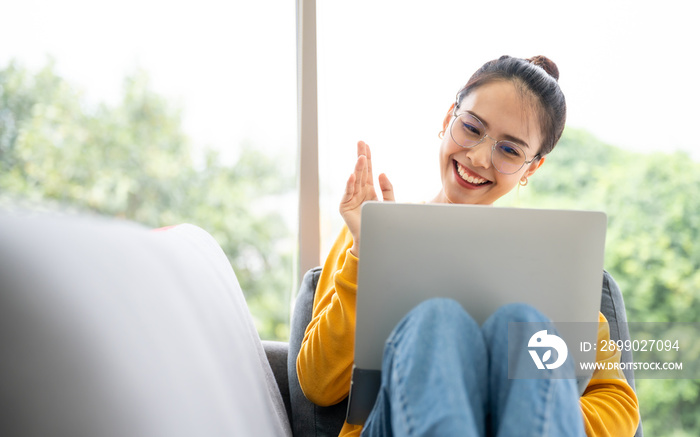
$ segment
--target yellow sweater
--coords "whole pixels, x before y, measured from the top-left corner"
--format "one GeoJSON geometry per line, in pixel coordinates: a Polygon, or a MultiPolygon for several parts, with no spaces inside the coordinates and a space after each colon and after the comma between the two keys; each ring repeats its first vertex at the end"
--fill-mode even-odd
{"type": "MultiPolygon", "coordinates": [[[[345,226],[331,250],[323,268],[315,295],[312,318],[306,330],[297,361],[297,371],[301,387],[308,399],[320,406],[329,406],[342,401],[349,393],[354,353],[357,275],[358,259],[349,250],[352,245],[352,236],[345,226]]],[[[638,403],[636,396],[620,370],[597,370],[580,400],[587,436],[632,436],[636,430],[639,418],[638,403]]],[[[597,362],[620,362],[620,352],[601,352],[602,347],[597,347],[597,362]]],[[[609,339],[609,325],[601,313],[599,319],[598,342],[609,339]]],[[[339,436],[359,436],[362,426],[345,423],[339,436]]]]}

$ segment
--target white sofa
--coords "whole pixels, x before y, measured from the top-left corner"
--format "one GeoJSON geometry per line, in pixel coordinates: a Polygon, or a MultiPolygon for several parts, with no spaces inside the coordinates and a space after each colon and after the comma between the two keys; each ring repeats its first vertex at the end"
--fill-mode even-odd
{"type": "Polygon", "coordinates": [[[60,436],[73,437],[132,436],[291,436],[286,408],[234,273],[219,245],[208,233],[192,225],[181,225],[158,233],[129,222],[93,217],[0,211],[0,436],[60,436]]]}

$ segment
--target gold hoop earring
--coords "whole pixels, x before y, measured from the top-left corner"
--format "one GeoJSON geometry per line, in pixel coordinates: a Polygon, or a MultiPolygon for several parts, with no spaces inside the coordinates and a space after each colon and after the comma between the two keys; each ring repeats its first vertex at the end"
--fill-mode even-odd
{"type": "Polygon", "coordinates": [[[525,177],[519,181],[519,185],[523,187],[527,185],[528,183],[528,179],[529,178],[525,177]]]}
{"type": "Polygon", "coordinates": [[[438,137],[439,139],[443,139],[445,134],[445,131],[443,130],[438,133],[438,137]]]}

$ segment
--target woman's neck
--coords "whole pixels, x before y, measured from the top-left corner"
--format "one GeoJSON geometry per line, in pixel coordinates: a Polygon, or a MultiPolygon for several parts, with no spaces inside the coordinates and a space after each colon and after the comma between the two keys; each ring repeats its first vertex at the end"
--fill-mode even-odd
{"type": "Polygon", "coordinates": [[[440,192],[428,203],[446,203],[450,204],[454,203],[449,199],[445,193],[444,188],[440,190],[440,192]]]}
{"type": "MultiPolygon", "coordinates": [[[[444,188],[430,201],[426,203],[437,203],[450,204],[454,204],[458,202],[454,202],[449,199],[444,191],[444,188]]],[[[488,204],[488,206],[492,206],[492,204],[488,204]]]]}

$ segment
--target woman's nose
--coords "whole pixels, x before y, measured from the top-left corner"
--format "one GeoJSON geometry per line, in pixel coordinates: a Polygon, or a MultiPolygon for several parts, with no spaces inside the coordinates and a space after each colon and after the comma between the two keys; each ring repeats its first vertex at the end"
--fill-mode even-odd
{"type": "Polygon", "coordinates": [[[491,141],[487,141],[485,140],[475,146],[471,148],[466,151],[467,156],[470,160],[474,166],[485,168],[489,168],[491,164],[491,141]]]}

